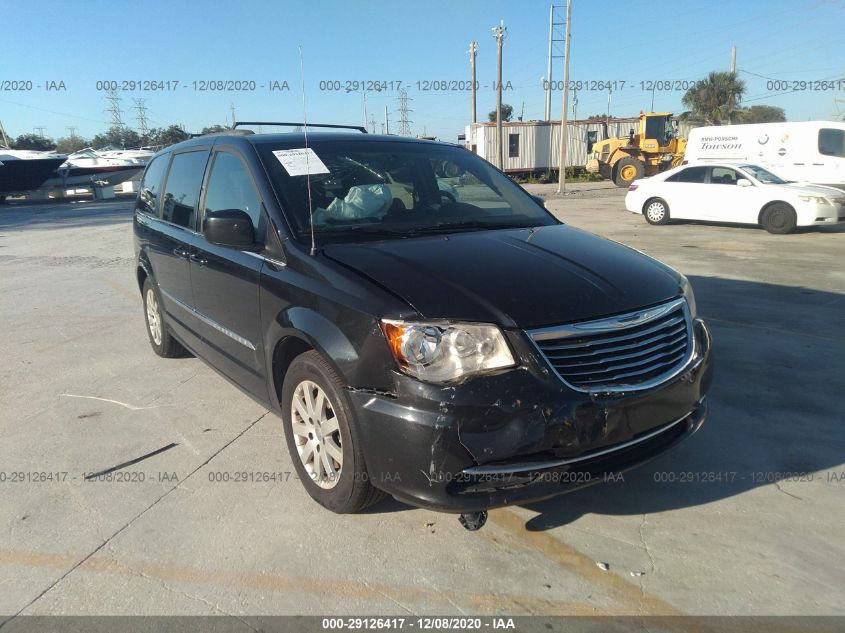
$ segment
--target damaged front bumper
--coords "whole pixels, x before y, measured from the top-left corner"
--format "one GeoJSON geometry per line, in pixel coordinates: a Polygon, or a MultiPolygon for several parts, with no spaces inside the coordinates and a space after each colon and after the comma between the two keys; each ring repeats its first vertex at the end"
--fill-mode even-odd
{"type": "Polygon", "coordinates": [[[430,385],[398,374],[396,394],[388,394],[351,390],[349,394],[359,420],[370,481],[404,503],[452,512],[470,512],[546,498],[608,479],[658,456],[699,429],[707,416],[706,394],[712,377],[711,336],[702,321],[694,321],[695,351],[685,368],[673,378],[649,390],[602,394],[577,392],[563,383],[553,372],[524,335],[510,333],[510,343],[524,363],[520,368],[477,378],[455,386],[430,385]]]}

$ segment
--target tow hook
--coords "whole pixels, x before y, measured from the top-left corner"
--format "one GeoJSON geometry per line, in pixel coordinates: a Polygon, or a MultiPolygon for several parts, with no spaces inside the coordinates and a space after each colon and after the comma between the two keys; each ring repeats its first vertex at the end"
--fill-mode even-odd
{"type": "Polygon", "coordinates": [[[488,517],[488,511],[478,511],[480,512],[464,513],[459,516],[459,521],[464,528],[469,531],[477,531],[485,525],[488,517]]]}

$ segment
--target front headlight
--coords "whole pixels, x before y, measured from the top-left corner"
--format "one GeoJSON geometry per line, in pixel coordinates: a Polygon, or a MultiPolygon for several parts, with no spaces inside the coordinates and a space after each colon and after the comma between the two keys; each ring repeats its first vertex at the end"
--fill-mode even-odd
{"type": "Polygon", "coordinates": [[[382,328],[394,356],[403,372],[426,382],[445,382],[484,371],[514,366],[515,361],[501,331],[496,326],[458,323],[452,324],[382,320],[382,328]]]}
{"type": "Polygon", "coordinates": [[[821,196],[802,195],[798,198],[804,202],[813,203],[821,205],[829,205],[830,203],[826,198],[821,196]]]}
{"type": "Polygon", "coordinates": [[[683,274],[680,281],[682,293],[686,300],[690,311],[691,318],[695,319],[697,316],[697,305],[692,287],[688,279],[683,274]]]}

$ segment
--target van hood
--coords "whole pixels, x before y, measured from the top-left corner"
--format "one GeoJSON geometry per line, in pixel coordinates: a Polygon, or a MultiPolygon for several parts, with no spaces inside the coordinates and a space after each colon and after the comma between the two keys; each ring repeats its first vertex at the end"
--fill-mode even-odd
{"type": "Polygon", "coordinates": [[[532,328],[590,319],[637,309],[674,298],[680,294],[679,275],[666,265],[618,243],[566,226],[557,225],[526,229],[498,229],[354,244],[329,245],[323,249],[326,256],[364,275],[403,299],[424,318],[496,323],[505,327],[532,328]]]}

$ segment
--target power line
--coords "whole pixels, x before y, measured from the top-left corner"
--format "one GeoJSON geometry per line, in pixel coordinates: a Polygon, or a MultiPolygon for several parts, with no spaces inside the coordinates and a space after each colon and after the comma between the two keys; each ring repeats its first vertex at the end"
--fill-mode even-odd
{"type": "Polygon", "coordinates": [[[97,123],[101,125],[105,122],[102,120],[97,120],[86,117],[53,110],[43,108],[13,101],[2,99],[0,99],[0,102],[9,104],[21,107],[57,115],[75,119],[97,123]]]}

